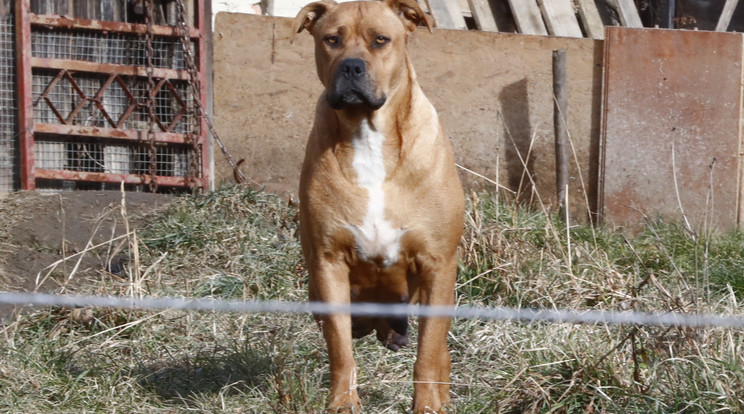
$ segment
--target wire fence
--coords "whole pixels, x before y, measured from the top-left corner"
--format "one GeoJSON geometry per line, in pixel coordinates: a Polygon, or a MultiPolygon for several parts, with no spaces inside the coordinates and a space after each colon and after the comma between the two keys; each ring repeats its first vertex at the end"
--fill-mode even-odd
{"type": "Polygon", "coordinates": [[[4,16],[0,15],[0,193],[14,190],[14,176],[16,172],[16,145],[15,141],[17,130],[15,83],[15,61],[13,12],[4,16]]]}
{"type": "Polygon", "coordinates": [[[449,306],[435,306],[365,303],[335,304],[315,302],[258,301],[176,298],[137,297],[74,295],[63,295],[39,293],[0,292],[0,304],[24,306],[48,306],[93,307],[150,310],[174,310],[251,313],[312,314],[322,315],[335,314],[348,314],[365,317],[443,317],[459,319],[475,319],[495,321],[541,322],[579,324],[633,325],[696,328],[744,328],[744,315],[720,315],[673,313],[651,313],[635,311],[608,311],[588,310],[584,311],[497,307],[449,306]]]}

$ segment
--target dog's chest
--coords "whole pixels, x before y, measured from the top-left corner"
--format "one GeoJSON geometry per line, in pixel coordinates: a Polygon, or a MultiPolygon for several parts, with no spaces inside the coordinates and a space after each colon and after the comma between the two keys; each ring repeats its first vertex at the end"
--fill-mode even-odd
{"type": "Polygon", "coordinates": [[[364,120],[352,139],[353,156],[352,166],[356,176],[356,184],[365,190],[368,196],[365,215],[361,225],[348,224],[347,228],[353,233],[357,252],[359,258],[365,261],[374,262],[384,267],[390,267],[398,261],[401,244],[401,239],[406,230],[399,228],[395,228],[385,215],[386,205],[386,196],[383,188],[386,180],[385,160],[383,151],[385,136],[364,120]]]}

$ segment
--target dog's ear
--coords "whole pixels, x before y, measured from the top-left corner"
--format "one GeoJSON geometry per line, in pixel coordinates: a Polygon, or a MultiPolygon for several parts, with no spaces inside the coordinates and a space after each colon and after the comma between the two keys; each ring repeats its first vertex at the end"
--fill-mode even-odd
{"type": "Polygon", "coordinates": [[[417,26],[422,25],[426,26],[430,33],[435,25],[434,18],[424,12],[415,0],[384,0],[387,5],[398,14],[408,30],[413,31],[417,26]]]}
{"type": "Polygon", "coordinates": [[[337,4],[334,0],[325,0],[308,4],[302,8],[294,20],[290,37],[290,44],[294,41],[295,36],[303,30],[306,30],[311,33],[315,24],[320,17],[337,4]]]}

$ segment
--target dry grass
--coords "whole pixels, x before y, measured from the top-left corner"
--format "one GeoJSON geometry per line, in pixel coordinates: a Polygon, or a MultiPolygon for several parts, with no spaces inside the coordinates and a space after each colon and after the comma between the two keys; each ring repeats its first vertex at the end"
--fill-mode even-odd
{"type": "MultiPolygon", "coordinates": [[[[328,385],[326,351],[320,334],[309,315],[235,314],[170,311],[158,312],[53,308],[20,316],[0,330],[0,411],[55,413],[90,412],[164,413],[191,412],[322,413],[328,385]]],[[[734,330],[603,326],[456,320],[450,336],[453,364],[451,413],[580,412],[744,412],[744,364],[742,332],[734,330]]],[[[459,304],[545,308],[698,312],[742,314],[740,300],[744,293],[743,234],[737,233],[692,238],[681,223],[649,222],[648,231],[630,239],[602,228],[580,225],[569,228],[548,214],[494,201],[493,196],[471,195],[458,279],[459,304]]],[[[155,217],[146,232],[131,235],[120,253],[127,258],[118,274],[104,272],[77,293],[260,299],[306,300],[305,280],[296,233],[296,209],[276,198],[238,187],[228,187],[204,196],[182,198],[166,212],[155,217]]],[[[355,343],[366,413],[401,413],[410,407],[411,375],[415,346],[393,353],[366,338],[355,343]]]]}

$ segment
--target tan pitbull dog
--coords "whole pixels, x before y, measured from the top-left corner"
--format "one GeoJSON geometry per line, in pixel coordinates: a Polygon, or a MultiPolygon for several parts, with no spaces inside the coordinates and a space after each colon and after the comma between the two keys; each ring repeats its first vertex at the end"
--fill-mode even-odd
{"type": "MultiPolygon", "coordinates": [[[[310,134],[300,180],[300,228],[303,251],[309,273],[309,300],[329,303],[370,302],[393,304],[417,302],[426,305],[453,305],[457,262],[457,247],[463,230],[464,198],[447,135],[443,131],[436,112],[419,87],[406,47],[409,35],[421,23],[431,29],[432,21],[413,0],[387,0],[340,3],[324,1],[306,5],[295,18],[293,34],[306,30],[314,36],[317,73],[325,89],[317,103],[315,122],[310,134]]],[[[331,375],[329,409],[357,413],[361,405],[356,388],[356,366],[352,353],[352,340],[376,331],[377,338],[393,351],[408,343],[407,318],[370,318],[342,314],[316,316],[328,347],[331,375]]],[[[414,368],[413,413],[440,412],[449,399],[450,359],[446,341],[450,324],[450,318],[420,318],[418,352],[414,368]]]]}

